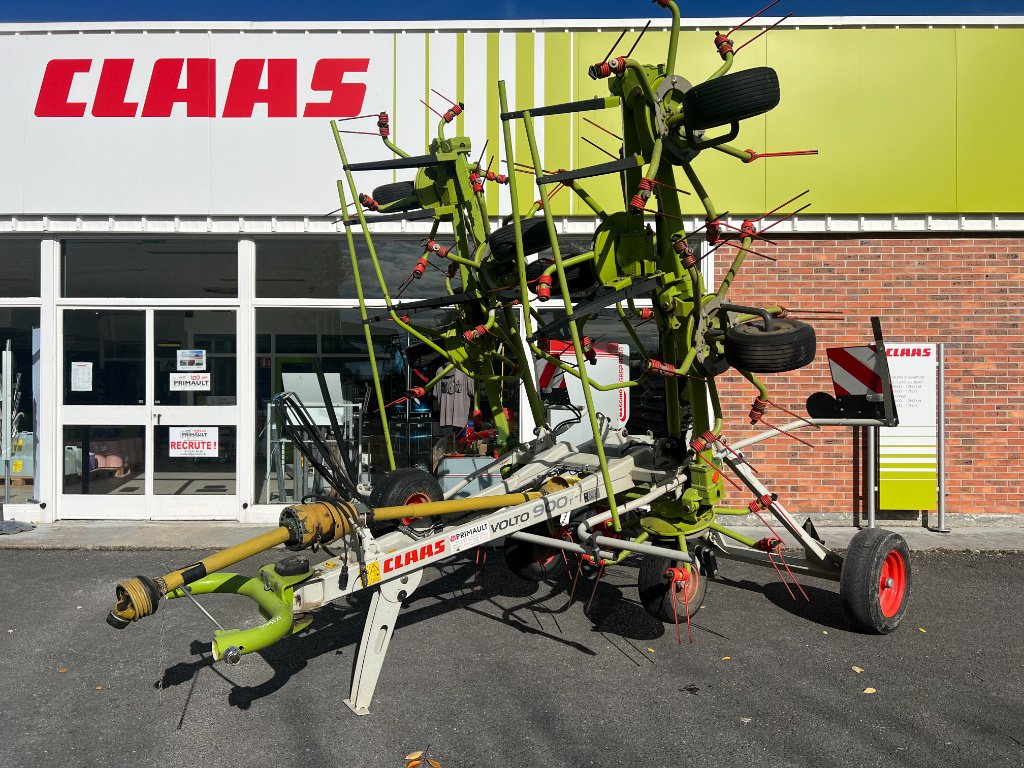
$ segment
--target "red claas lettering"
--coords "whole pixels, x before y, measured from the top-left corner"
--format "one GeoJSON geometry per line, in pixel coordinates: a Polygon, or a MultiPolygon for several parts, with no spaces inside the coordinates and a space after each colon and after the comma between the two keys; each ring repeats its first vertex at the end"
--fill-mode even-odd
{"type": "Polygon", "coordinates": [[[269,118],[294,118],[300,116],[310,118],[353,117],[361,112],[367,88],[364,82],[346,82],[347,74],[368,72],[369,58],[325,58],[316,61],[308,86],[308,97],[300,101],[297,58],[239,59],[233,63],[222,110],[218,113],[217,59],[203,58],[162,58],[155,61],[149,73],[145,96],[141,102],[127,100],[132,78],[145,77],[132,58],[103,59],[98,68],[90,58],[51,59],[45,67],[39,86],[34,115],[43,118],[82,118],[88,113],[97,118],[169,118],[178,104],[184,104],[185,116],[191,118],[250,118],[264,109],[269,118]],[[78,94],[95,83],[91,101],[73,100],[72,93],[78,94]]]}

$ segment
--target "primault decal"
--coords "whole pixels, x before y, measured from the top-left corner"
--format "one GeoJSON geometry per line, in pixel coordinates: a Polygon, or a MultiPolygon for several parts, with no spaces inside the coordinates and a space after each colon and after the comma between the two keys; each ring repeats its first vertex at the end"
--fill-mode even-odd
{"type": "MultiPolygon", "coordinates": [[[[92,117],[149,118],[170,117],[175,103],[185,103],[187,117],[251,118],[256,104],[265,104],[268,118],[299,117],[298,59],[239,59],[234,63],[222,111],[217,115],[217,60],[205,58],[160,58],[153,63],[144,100],[140,103],[126,100],[135,65],[135,58],[102,59],[92,102],[69,101],[75,77],[93,70],[94,59],[53,59],[47,63],[40,85],[34,112],[36,117],[65,118],[84,117],[88,108],[92,117]],[[265,69],[267,87],[261,87],[265,69]]],[[[367,87],[363,82],[344,82],[345,74],[367,72],[369,58],[324,58],[316,61],[308,88],[309,96],[326,95],[303,102],[301,116],[315,118],[351,117],[360,113],[367,87]]]]}

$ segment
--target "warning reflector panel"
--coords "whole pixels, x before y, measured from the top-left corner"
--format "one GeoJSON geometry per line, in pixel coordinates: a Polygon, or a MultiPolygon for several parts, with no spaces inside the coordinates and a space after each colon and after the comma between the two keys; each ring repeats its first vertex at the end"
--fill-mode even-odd
{"type": "Polygon", "coordinates": [[[880,362],[874,345],[854,347],[830,348],[826,350],[836,397],[847,396],[866,396],[870,399],[881,399],[883,392],[882,380],[878,368],[880,362]]]}

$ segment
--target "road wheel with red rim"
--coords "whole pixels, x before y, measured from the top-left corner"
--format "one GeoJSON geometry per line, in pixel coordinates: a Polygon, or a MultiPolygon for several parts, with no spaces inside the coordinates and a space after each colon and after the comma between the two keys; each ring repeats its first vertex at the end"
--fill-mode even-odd
{"type": "Polygon", "coordinates": [[[695,567],[690,568],[688,578],[684,581],[673,581],[669,573],[669,569],[685,569],[686,565],[681,561],[649,555],[643,555],[638,575],[638,588],[640,600],[646,610],[653,616],[665,622],[686,621],[687,609],[691,617],[698,611],[705,597],[707,588],[707,578],[695,567]]]}
{"type": "MultiPolygon", "coordinates": [[[[374,485],[370,498],[372,508],[412,505],[442,500],[443,492],[437,480],[430,473],[418,468],[402,468],[389,473],[374,485]]],[[[408,526],[420,519],[411,514],[401,521],[408,526]]]]}
{"type": "Polygon", "coordinates": [[[909,549],[904,538],[895,532],[875,528],[861,530],[855,535],[845,556],[840,576],[840,596],[845,612],[860,627],[865,631],[877,634],[886,634],[894,631],[902,620],[908,607],[911,585],[911,573],[909,549]]]}
{"type": "MultiPolygon", "coordinates": [[[[504,555],[507,564],[511,571],[521,578],[532,581],[543,581],[558,578],[567,570],[565,553],[561,549],[531,542],[521,541],[510,538],[505,538],[504,555]]],[[[553,536],[546,522],[525,528],[523,532],[543,536],[553,536]]]]}

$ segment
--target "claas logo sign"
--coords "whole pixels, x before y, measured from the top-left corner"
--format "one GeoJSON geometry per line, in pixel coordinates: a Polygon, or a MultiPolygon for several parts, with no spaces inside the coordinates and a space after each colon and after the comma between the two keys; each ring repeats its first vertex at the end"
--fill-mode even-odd
{"type": "Polygon", "coordinates": [[[169,118],[176,104],[185,104],[185,116],[196,118],[251,118],[258,105],[272,118],[334,118],[355,116],[361,112],[367,86],[362,82],[347,82],[346,77],[352,73],[365,73],[369,65],[369,58],[322,58],[316,62],[309,82],[299,82],[297,58],[239,59],[233,65],[222,107],[218,115],[218,92],[225,84],[218,83],[216,58],[162,58],[155,61],[148,72],[139,71],[133,58],[104,59],[98,62],[88,58],[51,59],[47,64],[39,87],[34,113],[39,118],[80,118],[87,114],[101,118],[169,118]],[[71,97],[77,79],[98,71],[94,91],[87,102],[71,97]],[[127,94],[138,78],[148,78],[145,97],[139,101],[130,100],[127,94]]]}

